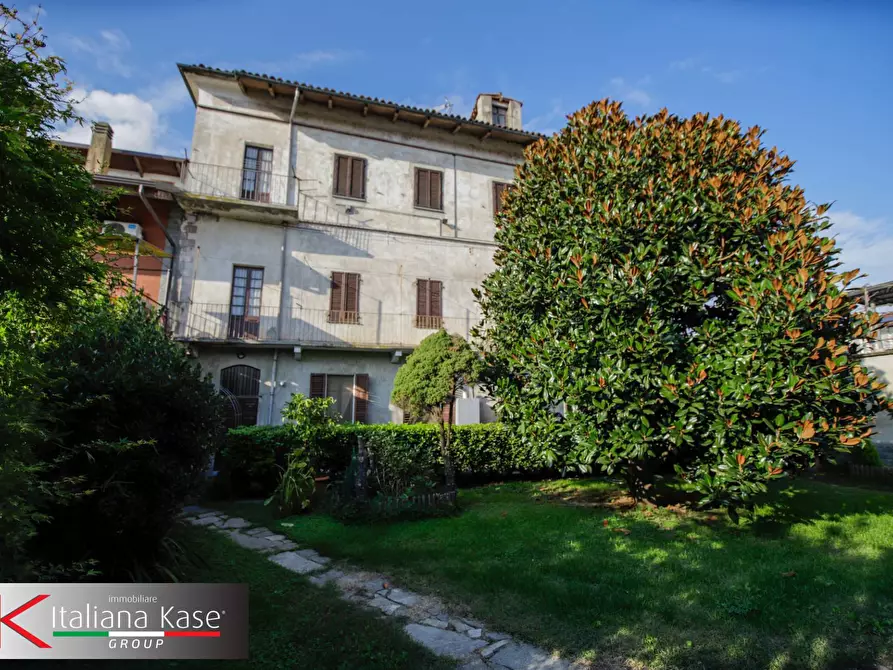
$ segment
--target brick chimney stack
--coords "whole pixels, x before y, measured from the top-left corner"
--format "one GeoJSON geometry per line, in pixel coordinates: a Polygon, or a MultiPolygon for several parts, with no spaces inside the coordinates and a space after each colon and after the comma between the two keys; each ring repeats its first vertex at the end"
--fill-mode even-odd
{"type": "Polygon", "coordinates": [[[92,127],[92,135],[85,166],[88,171],[94,174],[107,174],[109,169],[112,155],[112,147],[113,131],[110,125],[105,122],[95,122],[92,127]]]}

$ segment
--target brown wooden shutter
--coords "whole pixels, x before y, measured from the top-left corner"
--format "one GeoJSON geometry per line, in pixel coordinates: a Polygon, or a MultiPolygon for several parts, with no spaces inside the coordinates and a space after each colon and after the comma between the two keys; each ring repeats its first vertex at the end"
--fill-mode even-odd
{"type": "Polygon", "coordinates": [[[501,211],[502,207],[502,203],[505,191],[507,189],[507,185],[499,182],[494,182],[494,215],[498,215],[501,211]]]}
{"type": "Polygon", "coordinates": [[[344,156],[335,156],[335,177],[334,190],[337,195],[349,195],[350,191],[350,176],[351,158],[344,156]]]}
{"type": "Polygon", "coordinates": [[[442,176],[441,172],[431,171],[429,172],[430,180],[430,188],[429,207],[433,209],[442,210],[442,176]]]}
{"type": "Polygon", "coordinates": [[[427,171],[417,168],[416,171],[415,199],[416,207],[428,207],[428,196],[429,190],[428,175],[427,171]]]}
{"type": "Polygon", "coordinates": [[[358,306],[359,284],[360,275],[352,273],[344,273],[345,292],[344,303],[344,311],[353,313],[358,312],[358,306]]]}
{"type": "Polygon", "coordinates": [[[442,291],[442,285],[441,281],[431,280],[428,282],[429,286],[429,310],[428,314],[432,317],[442,318],[442,301],[441,297],[442,291]]]}
{"type": "Polygon", "coordinates": [[[325,396],[326,392],[326,375],[324,374],[314,373],[310,375],[310,391],[309,398],[320,398],[325,396]]]}
{"type": "Polygon", "coordinates": [[[357,423],[367,423],[369,395],[369,374],[356,374],[354,388],[354,421],[357,423]]]}
{"type": "Polygon", "coordinates": [[[365,198],[366,164],[365,159],[353,158],[351,160],[350,179],[350,185],[349,196],[357,198],[365,198]]]}
{"type": "Polygon", "coordinates": [[[428,298],[429,290],[429,280],[419,279],[417,282],[417,310],[416,312],[417,316],[428,316],[429,302],[428,298]]]}
{"type": "Polygon", "coordinates": [[[343,311],[343,296],[344,276],[344,272],[333,272],[332,274],[330,292],[330,311],[335,312],[343,311]]]}

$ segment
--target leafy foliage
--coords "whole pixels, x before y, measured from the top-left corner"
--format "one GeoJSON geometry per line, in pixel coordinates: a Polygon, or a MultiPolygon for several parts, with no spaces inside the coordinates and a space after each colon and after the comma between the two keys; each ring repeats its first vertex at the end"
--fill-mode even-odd
{"type": "Polygon", "coordinates": [[[272,495],[264,501],[266,506],[275,502],[280,513],[284,515],[290,515],[306,509],[309,505],[315,486],[314,471],[304,450],[298,448],[291,451],[288,455],[286,466],[282,470],[279,482],[272,495]]]}
{"type": "MultiPolygon", "coordinates": [[[[390,495],[430,489],[444,476],[439,427],[429,424],[397,425],[339,424],[329,438],[319,444],[310,463],[314,470],[340,477],[348,470],[358,437],[363,437],[371,458],[370,485],[374,494],[385,490],[390,495]]],[[[560,472],[546,468],[537,451],[502,424],[453,426],[451,452],[458,478],[465,484],[479,484],[518,477],[557,476],[560,472]]],[[[265,496],[274,490],[288,453],[299,447],[286,426],[251,426],[229,430],[218,477],[222,494],[237,497],[265,496]]]]}
{"type": "Polygon", "coordinates": [[[885,406],[880,384],[850,353],[853,339],[867,337],[878,316],[859,313],[843,290],[858,272],[836,274],[838,250],[827,232],[826,205],[810,207],[801,188],[787,183],[794,161],[762,145],[760,128],[743,131],[736,121],[699,114],[685,120],[665,112],[630,120],[618,104],[601,100],[573,114],[563,132],[530,146],[497,223],[497,269],[477,292],[486,322],[486,356],[504,420],[510,421],[551,460],[586,470],[597,468],[625,474],[635,495],[645,495],[653,471],[674,466],[689,488],[702,494],[703,503],[747,504],[772,479],[799,472],[818,459],[860,446],[868,439],[873,415],[885,406]],[[564,417],[554,410],[564,403],[564,417]]]}
{"type": "Polygon", "coordinates": [[[157,313],[134,296],[114,300],[104,296],[82,306],[81,317],[45,356],[48,381],[46,406],[53,414],[57,437],[34,447],[39,461],[48,464],[41,476],[46,482],[69,482],[79,495],[73,500],[48,499],[41,507],[48,517],[28,547],[31,553],[54,565],[65,565],[88,556],[95,561],[104,578],[149,576],[165,547],[164,542],[187,496],[195,492],[203,477],[211,453],[217,450],[222,436],[222,403],[209,379],[202,379],[198,366],[162,329],[157,313]]]}
{"type": "Polygon", "coordinates": [[[410,415],[418,417],[430,417],[437,421],[440,431],[440,445],[444,466],[444,471],[447,489],[455,489],[455,476],[450,453],[451,423],[444,420],[444,412],[454,401],[457,393],[462,387],[476,382],[480,373],[480,362],[477,355],[468,343],[458,335],[451,335],[442,329],[425,338],[407,359],[406,363],[397,371],[392,392],[392,402],[410,415]]]}
{"type": "Polygon", "coordinates": [[[313,398],[306,397],[302,394],[292,394],[291,398],[282,411],[282,416],[294,444],[311,454],[318,453],[318,447],[331,437],[338,424],[333,417],[330,408],[334,403],[334,399],[329,397],[313,398]]]}
{"type": "Polygon", "coordinates": [[[55,127],[78,120],[70,99],[70,86],[60,84],[58,80],[65,72],[63,61],[57,56],[44,56],[45,42],[38,26],[19,21],[16,9],[0,5],[0,193],[0,222],[0,296],[15,292],[22,299],[48,305],[64,302],[104,273],[104,266],[94,257],[99,233],[97,218],[109,206],[109,197],[93,188],[91,176],[83,169],[81,156],[53,142],[51,137],[55,127]]]}
{"type": "Polygon", "coordinates": [[[0,4],[0,217],[0,433],[0,541],[0,580],[32,579],[37,574],[56,575],[60,566],[45,565],[25,547],[48,517],[42,503],[51,499],[61,504],[76,495],[68,481],[49,481],[44,476],[51,463],[39,459],[36,447],[54,440],[58,431],[46,402],[47,373],[44,368],[44,355],[53,345],[53,340],[79,316],[79,304],[104,288],[105,267],[94,259],[98,223],[110,199],[95,189],[76,156],[52,141],[53,126],[76,119],[67,97],[68,88],[56,80],[65,71],[58,57],[43,55],[44,43],[38,26],[19,21],[16,10],[0,4]]]}

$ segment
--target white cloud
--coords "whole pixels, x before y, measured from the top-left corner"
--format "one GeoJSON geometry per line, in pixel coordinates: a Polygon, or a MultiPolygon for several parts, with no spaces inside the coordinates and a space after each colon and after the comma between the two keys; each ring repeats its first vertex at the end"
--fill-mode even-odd
{"type": "Polygon", "coordinates": [[[115,29],[105,29],[100,31],[98,38],[71,36],[64,37],[63,41],[72,51],[93,56],[95,60],[96,67],[103,72],[112,73],[125,77],[129,77],[133,71],[125,62],[125,56],[130,49],[130,42],[122,31],[115,29]]]}
{"type": "Polygon", "coordinates": [[[159,125],[159,115],[151,103],[133,94],[125,93],[112,93],[102,90],[85,91],[76,89],[72,96],[78,101],[76,104],[77,112],[86,119],[88,123],[83,126],[75,125],[61,132],[60,139],[76,142],[89,142],[91,133],[89,122],[101,120],[106,121],[112,126],[114,133],[113,145],[118,148],[149,152],[154,150],[156,133],[159,125]]]}
{"type": "MultiPolygon", "coordinates": [[[[116,148],[181,155],[183,147],[177,146],[181,139],[170,135],[167,115],[188,103],[189,98],[181,78],[172,78],[154,85],[139,95],[131,93],[114,93],[98,89],[87,91],[80,89],[74,90],[72,96],[76,103],[77,112],[86,120],[85,125],[74,125],[60,131],[60,139],[73,142],[89,143],[91,134],[90,122],[100,120],[108,122],[114,130],[113,144],[116,148]]],[[[182,141],[185,146],[189,141],[182,141]]]]}
{"type": "Polygon", "coordinates": [[[650,77],[645,77],[635,84],[626,82],[624,78],[616,77],[610,80],[609,85],[611,95],[625,102],[635,106],[644,107],[649,105],[652,101],[650,94],[641,87],[650,82],[650,77]]]}
{"type": "Polygon", "coordinates": [[[859,269],[869,277],[856,283],[876,283],[893,280],[893,264],[890,259],[893,258],[893,225],[885,218],[867,219],[851,211],[832,212],[828,214],[832,222],[831,235],[835,236],[841,251],[840,258],[843,270],[859,269]]]}

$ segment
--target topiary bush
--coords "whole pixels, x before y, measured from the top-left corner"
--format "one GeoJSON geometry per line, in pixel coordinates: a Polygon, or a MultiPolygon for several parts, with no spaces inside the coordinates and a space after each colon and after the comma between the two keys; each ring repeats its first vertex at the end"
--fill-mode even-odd
{"type": "Polygon", "coordinates": [[[529,146],[497,221],[495,269],[478,293],[486,330],[481,341],[490,369],[491,389],[504,421],[508,421],[552,462],[624,475],[636,497],[649,496],[653,472],[672,468],[704,504],[726,504],[733,515],[771,480],[803,471],[821,457],[859,447],[868,439],[874,414],[885,406],[880,384],[851,353],[853,340],[868,336],[878,316],[859,313],[843,289],[859,272],[838,273],[837,247],[828,235],[827,205],[810,206],[802,189],[788,182],[794,161],[761,143],[761,129],[743,130],[736,121],[700,114],[684,119],[666,112],[630,119],[616,102],[600,101],[573,114],[562,132],[529,146]]]}

